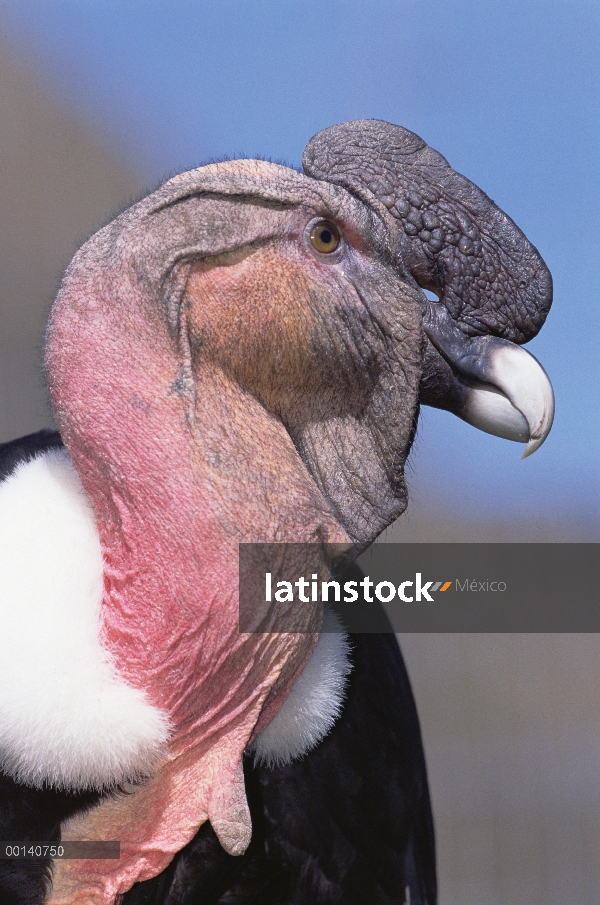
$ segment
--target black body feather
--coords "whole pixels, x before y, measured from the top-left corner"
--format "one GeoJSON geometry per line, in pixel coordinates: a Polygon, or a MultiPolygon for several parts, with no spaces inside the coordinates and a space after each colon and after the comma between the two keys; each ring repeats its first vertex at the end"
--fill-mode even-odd
{"type": "MultiPolygon", "coordinates": [[[[327,738],[301,760],[282,768],[255,767],[249,758],[245,764],[246,786],[253,827],[252,842],[243,857],[231,857],[222,849],[209,823],[203,825],[195,837],[158,877],[135,885],[123,898],[122,905],[405,905],[436,905],[436,885],[434,836],[424,757],[417,714],[406,670],[390,626],[388,634],[351,634],[353,669],[342,715],[327,738]]],[[[98,795],[29,789],[0,773],[0,840],[60,840],[60,821],[100,800],[98,795]]],[[[51,869],[50,861],[0,861],[0,904],[5,905],[42,905],[51,869]]],[[[16,465],[39,452],[62,445],[58,433],[43,431],[0,446],[0,480],[7,476],[16,465]]],[[[360,572],[354,566],[345,578],[361,579],[360,572]]]]}

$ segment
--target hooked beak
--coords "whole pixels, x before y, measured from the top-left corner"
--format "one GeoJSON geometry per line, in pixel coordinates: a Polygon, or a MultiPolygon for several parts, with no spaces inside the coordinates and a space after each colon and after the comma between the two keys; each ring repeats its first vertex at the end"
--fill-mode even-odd
{"type": "Polygon", "coordinates": [[[551,429],[554,415],[554,396],[552,386],[546,372],[536,358],[520,346],[492,335],[467,338],[444,306],[438,303],[427,303],[423,324],[425,331],[431,342],[451,367],[456,378],[464,388],[452,410],[457,415],[467,422],[484,431],[504,438],[527,444],[522,458],[526,458],[541,446],[551,429]]]}

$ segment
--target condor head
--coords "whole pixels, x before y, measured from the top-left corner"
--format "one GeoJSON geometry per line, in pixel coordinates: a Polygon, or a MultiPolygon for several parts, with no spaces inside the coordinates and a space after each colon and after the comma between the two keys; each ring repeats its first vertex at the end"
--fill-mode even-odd
{"type": "Polygon", "coordinates": [[[404,468],[421,402],[447,408],[478,427],[537,448],[550,430],[553,408],[552,389],[542,367],[520,346],[540,329],[551,303],[551,277],[538,253],[508,217],[414,134],[388,123],[361,120],[322,131],[306,146],[303,174],[276,164],[246,160],[213,164],[176,177],[92,237],[73,259],[52,312],[47,341],[47,370],[55,416],[77,475],[57,477],[86,508],[97,544],[88,599],[90,663],[98,657],[97,688],[81,682],[74,666],[68,688],[80,688],[87,704],[33,738],[12,773],[26,782],[105,790],[147,777],[131,795],[108,799],[64,828],[64,838],[121,839],[121,862],[60,862],[50,902],[68,903],[85,894],[94,902],[110,903],[135,882],[158,873],[208,818],[229,852],[244,852],[251,830],[241,765],[245,748],[286,709],[286,697],[310,661],[320,616],[293,632],[244,635],[238,631],[238,546],[240,542],[296,542],[365,547],[407,507],[404,468]],[[428,301],[420,287],[436,292],[439,302],[428,301]],[[89,626],[100,624],[99,635],[90,638],[89,626]]]}

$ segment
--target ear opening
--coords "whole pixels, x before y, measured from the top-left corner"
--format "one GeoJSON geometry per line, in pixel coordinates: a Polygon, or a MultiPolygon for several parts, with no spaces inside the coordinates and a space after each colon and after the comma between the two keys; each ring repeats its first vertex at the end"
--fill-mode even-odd
{"type": "Polygon", "coordinates": [[[191,341],[188,317],[189,303],[186,299],[186,291],[192,264],[190,258],[176,263],[162,280],[161,293],[164,299],[170,331],[175,340],[179,364],[178,376],[170,389],[184,400],[186,411],[186,423],[190,426],[194,420],[197,396],[196,385],[193,375],[191,341]]]}

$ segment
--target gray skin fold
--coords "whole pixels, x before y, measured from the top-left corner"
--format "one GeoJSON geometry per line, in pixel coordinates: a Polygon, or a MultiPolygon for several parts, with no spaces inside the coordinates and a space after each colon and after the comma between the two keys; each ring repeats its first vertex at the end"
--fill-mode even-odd
{"type": "Polygon", "coordinates": [[[538,334],[552,303],[552,277],[542,258],[515,223],[479,188],[451,168],[446,159],[408,129],[379,120],[358,120],[333,126],[312,137],[303,154],[303,170],[312,177],[339,184],[375,208],[383,208],[393,216],[398,228],[398,257],[417,285],[438,295],[438,303],[423,298],[423,326],[426,338],[419,399],[421,403],[448,410],[484,431],[527,444],[523,457],[530,455],[543,443],[552,425],[555,403],[549,378],[537,360],[520,346],[538,334]]]}

